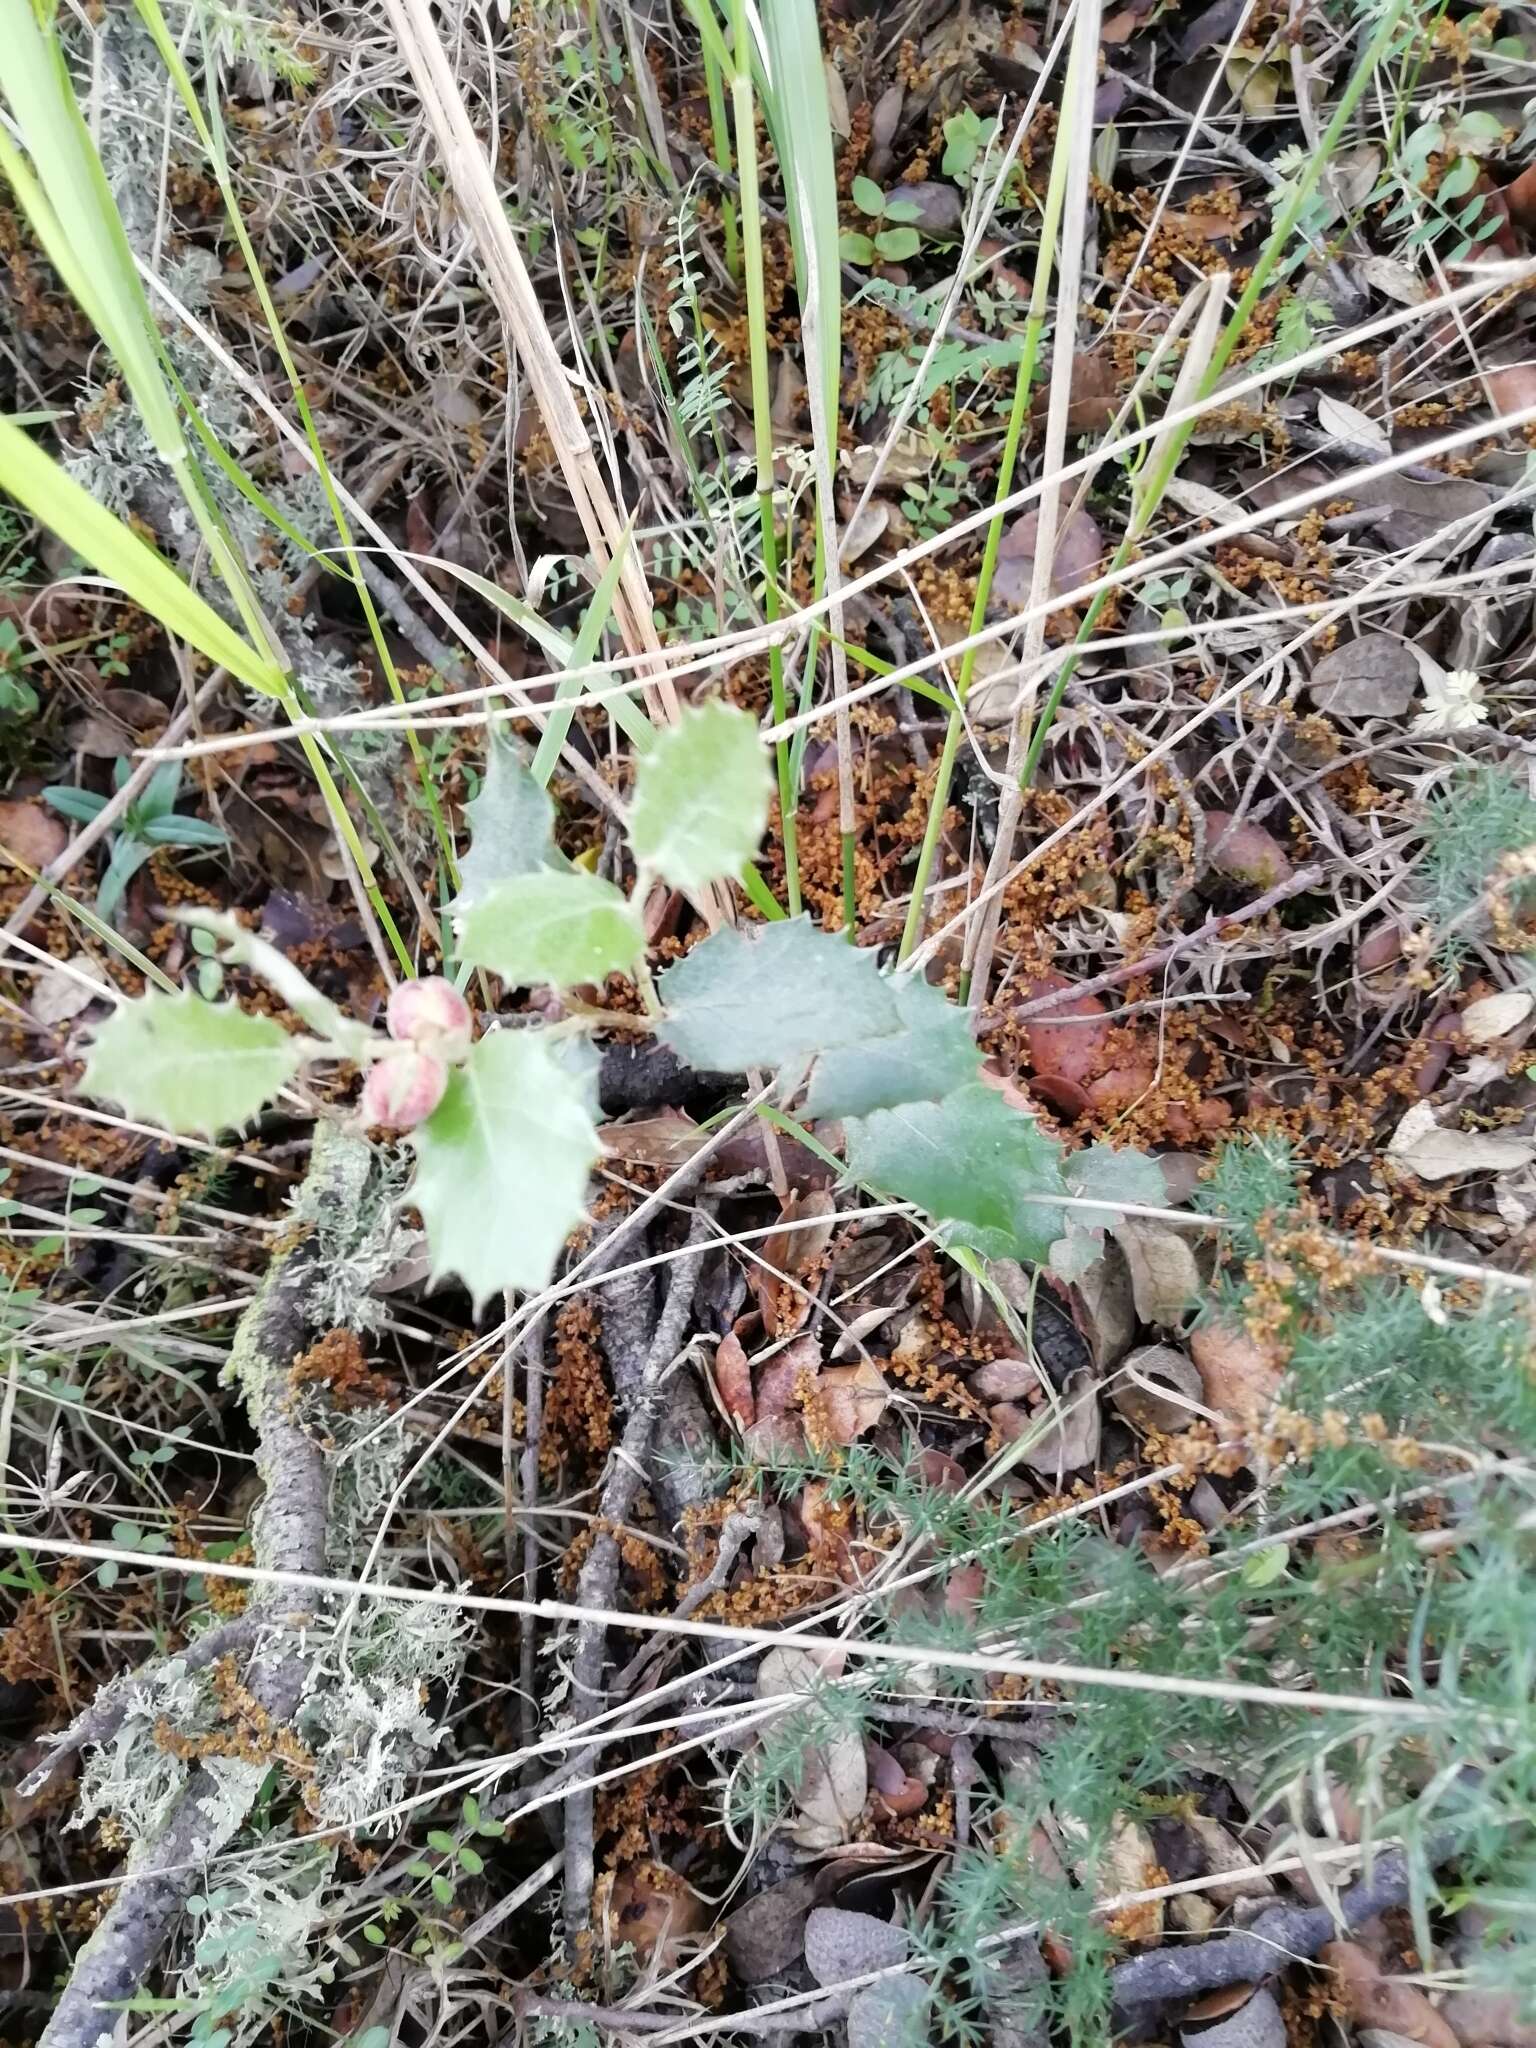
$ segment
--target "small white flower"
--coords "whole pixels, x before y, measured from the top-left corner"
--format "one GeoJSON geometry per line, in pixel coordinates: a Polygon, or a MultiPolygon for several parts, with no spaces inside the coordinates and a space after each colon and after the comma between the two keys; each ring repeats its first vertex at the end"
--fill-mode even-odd
{"type": "Polygon", "coordinates": [[[1444,733],[1476,727],[1488,722],[1480,677],[1471,670],[1457,670],[1426,678],[1424,686],[1425,707],[1413,721],[1411,729],[1416,734],[1444,733]]]}

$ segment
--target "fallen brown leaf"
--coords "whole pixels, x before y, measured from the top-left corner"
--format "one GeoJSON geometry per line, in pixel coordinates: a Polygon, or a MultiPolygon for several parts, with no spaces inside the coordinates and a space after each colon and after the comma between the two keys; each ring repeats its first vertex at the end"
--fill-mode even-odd
{"type": "Polygon", "coordinates": [[[1261,890],[1273,888],[1289,879],[1293,871],[1291,862],[1275,837],[1260,825],[1236,820],[1230,812],[1212,811],[1205,814],[1207,864],[1226,879],[1249,883],[1261,890]]]}
{"type": "Polygon", "coordinates": [[[1333,1973],[1333,1986],[1355,2026],[1387,2029],[1427,2048],[1460,2048],[1455,2032],[1419,1988],[1384,1974],[1374,1959],[1359,1944],[1333,1941],[1320,1950],[1319,1965],[1333,1973]]]}
{"type": "Polygon", "coordinates": [[[1198,1327],[1189,1337],[1189,1347],[1203,1384],[1206,1405],[1246,1430],[1261,1419],[1271,1403],[1283,1373],[1283,1366],[1271,1350],[1259,1344],[1239,1324],[1215,1319],[1198,1327]]]}
{"type": "Polygon", "coordinates": [[[10,867],[22,862],[32,869],[44,869],[63,852],[68,842],[68,834],[63,823],[39,804],[25,800],[0,802],[0,855],[10,867]]]}

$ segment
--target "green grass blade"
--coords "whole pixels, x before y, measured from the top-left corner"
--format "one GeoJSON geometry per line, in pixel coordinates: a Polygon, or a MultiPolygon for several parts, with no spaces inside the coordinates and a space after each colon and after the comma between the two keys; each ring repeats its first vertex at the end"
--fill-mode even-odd
{"type": "MultiPolygon", "coordinates": [[[[571,650],[569,667],[575,672],[586,668],[594,659],[602,634],[607,627],[629,547],[632,528],[627,527],[597,586],[571,650]]],[[[532,764],[533,777],[546,786],[570,727],[576,706],[572,700],[580,690],[580,674],[563,675],[532,764]]],[[[623,700],[616,698],[610,701],[617,721],[638,746],[648,745],[654,733],[631,703],[626,708],[640,724],[638,735],[617,708],[623,700]]]]}
{"type": "Polygon", "coordinates": [[[268,662],[120,519],[100,505],[52,458],[9,420],[0,416],[0,485],[51,531],[171,631],[253,689],[272,697],[285,694],[285,677],[276,664],[268,662]]]}

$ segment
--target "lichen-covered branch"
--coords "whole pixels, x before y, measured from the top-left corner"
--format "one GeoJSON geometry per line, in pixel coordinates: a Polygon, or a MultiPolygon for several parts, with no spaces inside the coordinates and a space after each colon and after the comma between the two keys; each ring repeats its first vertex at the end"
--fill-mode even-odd
{"type": "MultiPolygon", "coordinates": [[[[205,1866],[238,1831],[265,1773],[264,1765],[212,1758],[196,1766],[157,1836],[131,1854],[121,1889],[75,1962],[71,1978],[41,2039],[40,2048],[93,2048],[116,2025],[113,2007],[134,1995],[154,1966],[187,1897],[201,1883],[205,1866]]],[[[320,1252],[319,1231],[313,1231],[275,1259],[237,1330],[229,1368],[242,1387],[258,1440],[256,1458],[264,1490],[252,1537],[257,1565],[318,1574],[325,1572],[327,1476],[323,1449],[297,1420],[289,1372],[310,1334],[308,1300],[320,1252]]],[[[248,1692],[274,1728],[290,1721],[303,1688],[308,1662],[293,1633],[292,1595],[282,1591],[261,1597],[247,1618],[252,1632],[263,1642],[245,1676],[248,1692]]],[[[304,1191],[310,1214],[322,1213],[354,1177],[357,1140],[323,1125],[317,1131],[304,1191]]]]}

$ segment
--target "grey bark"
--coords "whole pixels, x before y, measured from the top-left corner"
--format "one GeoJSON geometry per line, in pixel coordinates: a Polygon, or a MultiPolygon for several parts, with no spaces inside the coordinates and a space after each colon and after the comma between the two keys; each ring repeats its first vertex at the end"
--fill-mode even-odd
{"type": "MultiPolygon", "coordinates": [[[[691,1218],[687,1247],[673,1264],[661,1312],[643,1351],[609,1349],[617,1394],[629,1404],[626,1425],[600,1499],[598,1529],[578,1579],[577,1602],[584,1607],[612,1609],[617,1596],[621,1553],[611,1529],[627,1520],[651,1456],[665,1378],[682,1346],[688,1327],[699,1271],[710,1234],[711,1212],[701,1204],[691,1218]]],[[[593,1792],[590,1786],[577,1788],[566,1801],[564,1910],[567,1926],[576,1931],[589,1922],[593,1881],[593,1792]]],[[[607,1623],[595,1620],[580,1624],[572,1670],[576,1710],[583,1715],[599,1709],[607,1638],[607,1623]]],[[[612,1307],[605,1302],[605,1337],[612,1307]]]]}

